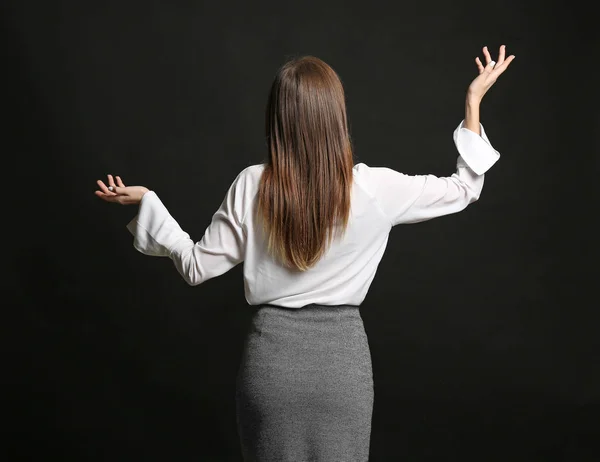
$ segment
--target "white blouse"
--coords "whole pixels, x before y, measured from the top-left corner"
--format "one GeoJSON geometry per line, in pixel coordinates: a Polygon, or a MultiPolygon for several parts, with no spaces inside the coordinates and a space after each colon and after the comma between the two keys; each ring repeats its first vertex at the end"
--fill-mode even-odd
{"type": "Polygon", "coordinates": [[[170,214],[155,192],[151,190],[142,197],[137,215],[126,226],[134,237],[133,246],[143,254],[170,258],[185,281],[193,287],[222,274],[244,261],[243,271],[246,299],[249,305],[271,304],[292,308],[297,308],[314,303],[326,305],[360,305],[365,298],[387,244],[389,232],[394,225],[419,222],[461,211],[478,199],[484,184],[484,174],[501,156],[491,145],[481,124],[481,136],[463,127],[463,120],[452,135],[459,154],[456,173],[448,177],[437,177],[433,175],[407,175],[386,167],[371,167],[361,162],[353,167],[354,179],[351,200],[351,212],[345,237],[336,239],[322,259],[310,270],[303,272],[292,271],[284,267],[267,254],[265,237],[252,212],[264,164],[250,165],[236,177],[200,241],[194,242],[170,214]]]}

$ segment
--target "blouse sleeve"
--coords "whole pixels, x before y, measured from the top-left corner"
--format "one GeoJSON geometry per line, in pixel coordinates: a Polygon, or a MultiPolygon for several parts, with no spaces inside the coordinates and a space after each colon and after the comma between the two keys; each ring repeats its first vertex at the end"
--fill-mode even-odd
{"type": "Polygon", "coordinates": [[[138,214],[128,223],[127,228],[134,237],[134,247],[141,253],[152,256],[169,257],[173,262],[179,273],[189,285],[195,286],[224,273],[243,261],[247,237],[242,224],[244,202],[243,185],[241,172],[232,184],[219,208],[214,214],[210,224],[199,242],[194,242],[170,214],[155,192],[151,191],[144,194],[140,203],[138,214]]]}
{"type": "Polygon", "coordinates": [[[407,175],[386,167],[366,167],[366,172],[371,190],[381,207],[393,226],[404,223],[415,223],[441,216],[459,212],[478,199],[482,190],[484,181],[484,174],[501,156],[491,145],[482,125],[480,125],[481,136],[463,127],[464,119],[454,131],[453,138],[459,155],[457,161],[455,173],[448,177],[439,177],[432,175],[407,175]]]}

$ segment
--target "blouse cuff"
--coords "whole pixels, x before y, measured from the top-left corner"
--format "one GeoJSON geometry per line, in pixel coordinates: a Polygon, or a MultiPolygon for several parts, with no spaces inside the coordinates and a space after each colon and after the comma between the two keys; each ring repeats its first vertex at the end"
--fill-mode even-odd
{"type": "Polygon", "coordinates": [[[478,175],[482,175],[494,165],[500,157],[500,153],[494,149],[489,140],[482,125],[480,125],[481,136],[474,132],[464,127],[464,119],[455,130],[453,136],[456,147],[460,155],[469,168],[478,175]]]}
{"type": "Polygon", "coordinates": [[[157,195],[154,191],[148,191],[143,195],[139,205],[138,213],[126,226],[129,231],[134,237],[134,247],[143,254],[155,256],[169,256],[169,251],[166,245],[160,243],[160,237],[168,226],[164,226],[169,222],[170,215],[168,211],[157,195]]]}

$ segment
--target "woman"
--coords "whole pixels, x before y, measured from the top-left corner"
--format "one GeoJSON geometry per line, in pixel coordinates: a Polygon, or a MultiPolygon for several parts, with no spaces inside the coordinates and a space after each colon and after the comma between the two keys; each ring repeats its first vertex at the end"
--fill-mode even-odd
{"type": "Polygon", "coordinates": [[[514,55],[505,58],[505,46],[500,47],[497,64],[492,61],[489,51],[484,47],[486,66],[476,57],[479,74],[468,87],[464,119],[453,134],[458,156],[456,173],[448,177],[403,174],[385,167],[371,167],[363,163],[354,165],[342,83],[333,69],[317,58],[308,56],[291,60],[280,68],[272,85],[266,112],[266,135],[269,157],[264,163],[248,166],[234,180],[201,241],[194,243],[169,213],[155,192],[141,186],[125,186],[120,177],[108,176],[108,186],[99,179],[97,196],[108,202],[139,205],[138,215],[126,226],[134,237],[134,248],[147,255],[169,257],[187,283],[194,286],[222,274],[243,261],[246,301],[256,309],[250,324],[236,382],[237,423],[245,461],[368,461],[374,393],[371,358],[367,339],[359,309],[383,255],[391,228],[397,224],[414,223],[460,211],[480,197],[485,173],[500,157],[491,145],[479,120],[479,107],[484,95],[514,59],[514,55]]]}

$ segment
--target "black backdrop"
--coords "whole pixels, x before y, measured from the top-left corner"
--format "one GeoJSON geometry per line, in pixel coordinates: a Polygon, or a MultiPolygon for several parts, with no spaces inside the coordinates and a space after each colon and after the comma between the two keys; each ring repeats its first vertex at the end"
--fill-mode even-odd
{"type": "Polygon", "coordinates": [[[270,83],[278,66],[290,55],[314,54],[335,67],[345,85],[357,160],[373,166],[384,165],[408,173],[453,174],[456,155],[451,133],[462,118],[465,89],[477,71],[473,60],[487,44],[495,57],[501,43],[517,58],[484,99],[481,121],[502,159],[488,172],[481,199],[462,213],[392,230],[388,248],[361,311],[372,350],[376,394],[370,461],[583,461],[600,459],[598,303],[590,287],[596,266],[582,267],[595,251],[591,241],[597,207],[590,202],[597,166],[597,96],[592,87],[598,50],[593,16],[572,2],[450,2],[372,3],[293,2],[107,1],[103,2],[8,0],[3,3],[5,62],[4,184],[5,188],[5,290],[9,295],[3,310],[3,387],[6,460],[121,461],[241,461],[235,424],[234,381],[250,310],[243,296],[242,265],[198,287],[188,287],[168,259],[152,258],[136,252],[125,226],[138,210],[106,203],[94,196],[95,181],[111,173],[155,190],[183,228],[199,241],[237,172],[264,158],[263,112],[270,83]]]}

